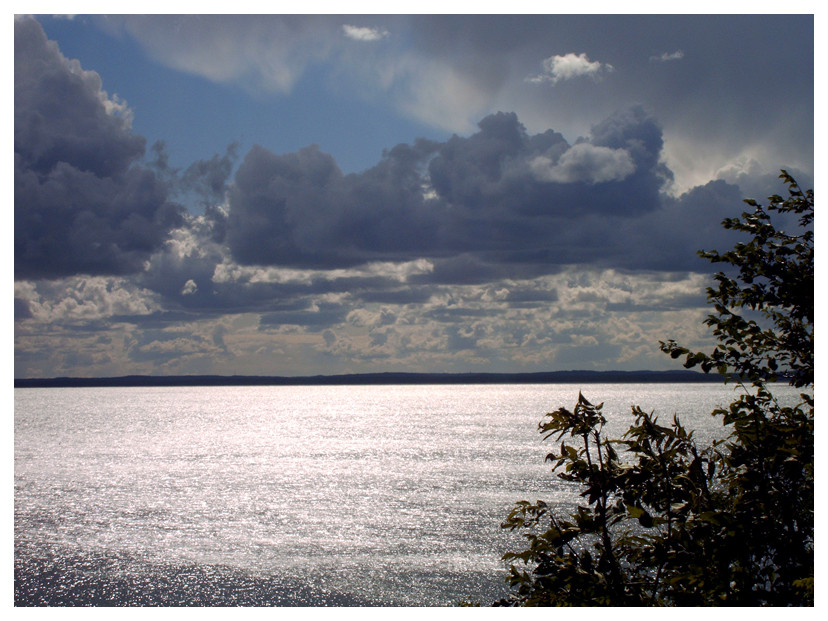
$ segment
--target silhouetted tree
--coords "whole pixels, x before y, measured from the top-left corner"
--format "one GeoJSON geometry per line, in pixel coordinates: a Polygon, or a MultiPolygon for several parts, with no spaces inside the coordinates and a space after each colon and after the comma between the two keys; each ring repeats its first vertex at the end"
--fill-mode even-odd
{"type": "Polygon", "coordinates": [[[813,396],[803,393],[797,406],[783,407],[774,399],[772,383],[782,379],[799,388],[813,386],[813,190],[803,192],[789,174],[781,171],[790,196],[770,196],[767,208],[747,199],[754,211],[724,220],[723,226],[749,236],[727,253],[699,252],[712,262],[727,264],[728,271],[716,274],[716,287],[708,288],[708,300],[715,310],[706,320],[718,342],[712,353],[693,352],[669,340],[660,347],[674,358],[684,357],[684,366],[722,373],[726,381],[739,382],[745,390],[730,406],[711,413],[721,418],[728,437],[701,449],[675,416],[669,425],[661,425],[655,415],[634,407],[635,422],[619,440],[606,438],[601,407],[580,396],[573,410],[562,408],[548,414],[539,427],[543,436],[561,444],[547,456],[559,478],[579,486],[583,502],[566,514],[541,501],[516,503],[502,527],[524,532],[528,545],[524,551],[507,553],[511,594],[497,605],[813,605],[814,545],[814,437],[813,396]],[[784,233],[771,222],[773,216],[796,221],[797,234],[784,233]]]}

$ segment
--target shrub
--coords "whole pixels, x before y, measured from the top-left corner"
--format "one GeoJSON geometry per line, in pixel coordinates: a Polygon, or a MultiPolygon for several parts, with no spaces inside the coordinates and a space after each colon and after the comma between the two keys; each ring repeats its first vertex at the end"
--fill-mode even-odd
{"type": "Polygon", "coordinates": [[[576,407],[548,413],[538,428],[545,438],[561,444],[546,456],[560,479],[580,486],[583,502],[566,514],[541,501],[516,503],[502,527],[523,532],[528,545],[524,551],[507,553],[511,594],[495,605],[533,606],[538,605],[814,605],[814,425],[812,396],[804,392],[798,405],[783,408],[772,395],[773,383],[782,379],[797,387],[813,387],[813,191],[803,192],[792,177],[782,170],[789,197],[771,196],[766,209],[753,200],[745,200],[754,210],[723,221],[723,226],[749,236],[726,253],[700,251],[702,257],[728,266],[715,276],[716,286],[708,289],[708,300],[715,310],[706,320],[718,342],[712,353],[693,352],[671,341],[661,343],[662,350],[675,358],[684,357],[684,366],[717,372],[745,389],[730,406],[713,412],[724,424],[727,438],[702,449],[677,418],[662,426],[655,415],[633,406],[634,423],[620,439],[606,438],[602,408],[580,395],[576,407]],[[794,236],[777,229],[771,218],[795,220],[799,231],[794,236]]]}

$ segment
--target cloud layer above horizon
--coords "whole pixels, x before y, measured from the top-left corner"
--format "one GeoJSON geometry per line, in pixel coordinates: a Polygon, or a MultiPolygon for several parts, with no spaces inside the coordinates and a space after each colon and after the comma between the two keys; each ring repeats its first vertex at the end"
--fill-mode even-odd
{"type": "MultiPolygon", "coordinates": [[[[730,248],[734,240],[719,221],[740,212],[746,192],[777,193],[773,169],[733,164],[701,184],[676,194],[669,157],[669,132],[650,107],[623,100],[575,140],[512,111],[485,111],[486,105],[472,128],[444,139],[416,138],[387,148],[372,167],[345,173],[335,157],[314,143],[287,153],[256,143],[243,151],[230,143],[223,154],[206,154],[183,169],[171,166],[164,144],[151,145],[133,130],[135,111],[107,88],[99,73],[64,56],[34,18],[15,19],[15,376],[229,373],[296,375],[386,370],[511,371],[577,368],[664,368],[657,341],[673,338],[703,344],[704,290],[711,268],[694,254],[698,248],[730,248]]],[[[450,118],[498,75],[497,67],[475,70],[499,46],[496,38],[481,58],[477,37],[492,30],[493,22],[482,18],[415,20],[405,34],[420,41],[420,56],[380,55],[358,65],[349,46],[395,45],[403,21],[288,17],[267,23],[285,37],[266,36],[250,20],[201,18],[181,21],[123,16],[109,19],[105,27],[131,33],[158,62],[214,80],[282,94],[291,92],[309,66],[335,56],[338,70],[372,80],[402,110],[424,119],[450,104],[450,118]],[[416,97],[433,97],[441,75],[453,85],[428,113],[416,97]],[[429,38],[461,25],[468,29],[440,48],[429,38]],[[428,66],[428,89],[417,86],[428,66]],[[192,43],[200,37],[213,43],[208,49],[192,43]],[[250,61],[269,55],[267,65],[250,61]],[[165,36],[174,24],[179,37],[165,36]],[[313,43],[330,36],[328,47],[313,43]]],[[[542,56],[521,80],[530,88],[598,89],[625,70],[623,64],[579,51],[542,56]]],[[[654,68],[686,62],[687,52],[667,47],[646,53],[642,64],[654,68]]],[[[809,182],[808,155],[791,167],[809,182]]]]}

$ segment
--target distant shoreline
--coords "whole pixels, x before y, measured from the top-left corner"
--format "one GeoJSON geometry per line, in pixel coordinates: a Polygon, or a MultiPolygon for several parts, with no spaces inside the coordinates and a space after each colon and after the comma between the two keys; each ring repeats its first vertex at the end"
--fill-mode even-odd
{"type": "Polygon", "coordinates": [[[527,373],[378,373],[305,376],[229,376],[207,375],[158,376],[133,375],[116,377],[91,378],[83,377],[27,378],[15,378],[14,388],[73,387],[156,387],[179,386],[311,386],[334,385],[396,385],[459,384],[549,384],[572,383],[723,383],[722,377],[717,374],[707,374],[686,370],[654,371],[576,371],[563,371],[527,373]]]}

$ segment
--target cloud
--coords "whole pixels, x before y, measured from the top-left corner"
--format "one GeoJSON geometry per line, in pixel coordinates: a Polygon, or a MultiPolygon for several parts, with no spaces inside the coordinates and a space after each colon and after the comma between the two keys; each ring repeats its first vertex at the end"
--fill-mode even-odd
{"type": "Polygon", "coordinates": [[[234,82],[254,91],[289,93],[307,68],[329,56],[336,26],[334,18],[321,16],[308,20],[302,16],[214,15],[185,15],[171,16],[149,15],[125,15],[103,17],[102,26],[117,34],[125,32],[136,39],[154,59],[172,68],[201,76],[218,83],[234,82]]]}
{"type": "Polygon", "coordinates": [[[252,148],[240,166],[229,194],[229,215],[227,223],[227,241],[235,259],[244,264],[277,265],[320,268],[345,267],[386,260],[413,260],[424,243],[435,236],[433,209],[423,198],[422,179],[416,170],[434,146],[423,141],[412,146],[402,145],[388,153],[380,164],[358,175],[343,175],[331,156],[312,146],[292,154],[277,155],[259,146],[252,148]]]}
{"type": "Polygon", "coordinates": [[[666,62],[683,59],[684,53],[681,49],[671,53],[666,52],[656,56],[651,56],[650,59],[651,62],[666,62]]]}
{"type": "MultiPolygon", "coordinates": [[[[612,357],[589,362],[596,368],[634,368],[644,359],[651,368],[653,359],[660,361],[656,342],[669,334],[699,338],[686,327],[702,325],[705,277],[693,274],[637,273],[577,267],[558,274],[522,280],[508,278],[472,285],[432,287],[428,298],[371,305],[345,295],[318,295],[290,300],[279,294],[270,301],[271,312],[222,316],[204,313],[105,316],[99,311],[91,324],[78,310],[67,313],[78,298],[79,279],[61,285],[17,283],[15,295],[19,300],[36,300],[38,313],[50,308],[50,338],[45,342],[37,329],[38,319],[23,320],[16,325],[16,371],[25,374],[29,368],[52,369],[47,375],[72,374],[69,357],[81,352],[94,358],[84,368],[107,376],[127,372],[202,373],[221,371],[257,374],[318,374],[320,365],[348,361],[360,364],[363,370],[542,370],[563,360],[576,361],[580,350],[612,345],[612,357]],[[331,359],[326,363],[311,352],[326,350],[331,359]],[[36,352],[41,352],[40,367],[34,366],[36,352]]],[[[110,289],[115,294],[123,283],[112,281],[110,289]]],[[[92,300],[88,289],[83,299],[92,300]]]]}
{"type": "Polygon", "coordinates": [[[536,76],[527,79],[531,83],[550,83],[554,85],[561,81],[570,80],[579,77],[589,77],[595,80],[602,78],[605,74],[613,72],[615,68],[609,64],[596,61],[590,61],[585,53],[578,54],[568,53],[564,55],[557,55],[547,58],[542,62],[543,72],[536,76]]]}
{"type": "Polygon", "coordinates": [[[544,156],[539,156],[530,162],[532,169],[540,180],[561,183],[585,182],[592,183],[599,183],[623,180],[634,172],[635,166],[629,153],[623,149],[613,149],[601,146],[595,146],[588,143],[580,143],[571,147],[555,162],[544,156]]]}
{"type": "Polygon", "coordinates": [[[192,193],[196,195],[202,207],[209,208],[224,202],[225,194],[228,188],[228,183],[235,165],[239,143],[230,143],[224,156],[214,155],[210,160],[200,160],[193,163],[182,173],[179,185],[181,190],[192,193]]]}
{"type": "Polygon", "coordinates": [[[103,176],[122,170],[143,153],[145,139],[130,132],[131,113],[126,107],[108,96],[97,73],[83,70],[78,62],[64,58],[55,43],[47,40],[41,26],[33,19],[15,20],[15,151],[27,168],[46,173],[58,163],[70,159],[79,169],[103,176]]]}
{"type": "Polygon", "coordinates": [[[397,63],[393,70],[394,77],[388,89],[392,99],[400,110],[408,116],[427,125],[449,131],[467,132],[473,129],[473,119],[486,112],[490,99],[490,86],[484,81],[459,70],[456,65],[438,60],[407,56],[397,63]]]}
{"type": "MultiPolygon", "coordinates": [[[[126,16],[109,21],[115,30],[132,34],[158,61],[220,82],[242,84],[261,95],[289,92],[309,68],[338,94],[357,95],[456,136],[419,128],[432,137],[390,147],[372,167],[350,175],[319,145],[284,153],[262,144],[241,153],[237,147],[173,171],[160,143],[143,163],[145,140],[133,133],[128,103],[104,91],[100,76],[63,57],[29,18],[16,20],[15,113],[15,375],[162,373],[312,374],[322,372],[404,370],[540,370],[558,367],[669,368],[656,343],[671,336],[702,349],[708,264],[694,254],[700,248],[731,248],[735,239],[719,222],[744,210],[742,198],[779,192],[766,173],[772,157],[801,150],[807,157],[812,138],[812,70],[790,44],[813,24],[775,16],[772,29],[779,37],[728,41],[724,35],[743,21],[680,20],[627,18],[623,36],[638,43],[620,46],[605,27],[619,18],[559,17],[552,20],[516,16],[400,17],[364,17],[362,36],[394,32],[378,45],[357,45],[344,30],[341,18],[289,16],[126,16]],[[578,45],[624,69],[623,79],[605,81],[599,99],[588,81],[608,74],[611,66],[574,54],[548,58],[538,80],[559,88],[535,89],[523,79],[548,51],[550,38],[566,50],[578,45]],[[655,83],[646,59],[666,41],[696,60],[655,83]],[[769,81],[778,67],[804,69],[790,74],[792,92],[782,113],[772,98],[755,98],[753,84],[769,81]],[[710,168],[673,195],[666,195],[678,162],[673,152],[710,168]],[[172,200],[198,205],[193,214],[181,211],[172,200]],[[649,101],[660,117],[634,104],[649,101]]],[[[653,62],[679,59],[667,53],[653,62]]]]}
{"type": "Polygon", "coordinates": [[[196,282],[192,279],[188,279],[181,291],[181,295],[191,295],[195,293],[198,288],[196,282]]]}
{"type": "MultiPolygon", "coordinates": [[[[664,236],[673,234],[668,227],[685,228],[675,218],[697,219],[700,212],[676,212],[684,202],[667,200],[661,191],[671,176],[660,160],[663,143],[660,127],[645,110],[633,107],[594,125],[589,135],[572,145],[552,130],[531,136],[513,113],[492,114],[479,122],[479,131],[467,137],[454,136],[445,142],[423,141],[390,149],[376,166],[361,173],[343,175],[333,158],[315,146],[279,156],[259,145],[250,150],[239,168],[227,198],[226,240],[232,261],[242,266],[269,266],[299,270],[351,269],[377,262],[406,263],[427,259],[430,269],[411,276],[416,283],[479,282],[499,277],[510,269],[525,274],[548,273],[571,263],[611,264],[667,270],[692,264],[702,236],[691,236],[683,246],[665,245],[663,256],[646,250],[661,233],[654,223],[664,227],[664,236]],[[588,239],[604,239],[596,248],[588,239]]],[[[726,200],[739,204],[738,189],[733,187],[726,200]]],[[[714,215],[710,223],[715,229],[720,218],[714,215]]]]}
{"type": "Polygon", "coordinates": [[[362,27],[344,24],[342,28],[344,34],[347,38],[359,41],[369,42],[376,41],[389,37],[390,33],[386,29],[381,28],[362,27]]]}
{"type": "Polygon", "coordinates": [[[180,207],[169,201],[166,186],[147,168],[138,163],[144,152],[145,139],[130,132],[129,110],[102,91],[100,76],[63,57],[55,44],[47,40],[40,25],[32,19],[15,20],[15,155],[14,159],[15,227],[15,278],[54,278],[81,273],[95,275],[131,273],[142,270],[144,261],[163,243],[170,228],[180,222],[180,207]]]}
{"type": "MultiPolygon", "coordinates": [[[[204,314],[265,312],[265,325],[317,326],[348,315],[348,308],[338,306],[305,318],[318,295],[348,293],[352,302],[407,304],[428,301],[436,286],[493,282],[510,276],[533,278],[576,263],[667,270],[690,265],[680,250],[692,257],[699,238],[691,235],[680,244],[666,243],[656,253],[649,248],[661,235],[644,236],[654,221],[666,232],[689,214],[681,211],[683,201],[666,202],[660,192],[670,174],[660,162],[663,140],[659,125],[643,108],[632,108],[610,116],[572,145],[553,129],[530,135],[514,113],[495,113],[482,119],[474,133],[441,141],[422,139],[387,150],[375,166],[358,174],[343,174],[333,157],[315,146],[280,155],[258,145],[248,151],[230,184],[236,151],[232,144],[225,155],[197,162],[181,174],[169,168],[162,145],[155,145],[153,168],[143,168],[125,157],[130,175],[140,170],[145,187],[167,197],[168,185],[199,195],[205,209],[201,216],[177,215],[175,221],[162,219],[157,238],[129,263],[139,287],[161,296],[170,322],[183,311],[204,314]]],[[[53,277],[93,272],[88,266],[72,261],[53,277]]],[[[55,266],[58,249],[43,246],[44,265],[55,266]]],[[[43,245],[43,230],[31,225],[27,233],[43,245]]],[[[28,306],[21,300],[18,316],[26,316],[28,306]]],[[[122,126],[116,137],[132,137],[122,126]]],[[[108,262],[104,273],[120,273],[108,262]]]]}
{"type": "Polygon", "coordinates": [[[667,154],[681,190],[709,181],[714,170],[747,149],[762,145],[775,155],[762,163],[768,173],[791,165],[811,171],[813,164],[813,15],[660,16],[574,15],[407,15],[361,16],[358,27],[374,33],[393,32],[381,45],[357,45],[343,33],[343,17],[320,15],[161,16],[88,17],[120,36],[129,35],[158,62],[226,84],[239,84],[263,97],[288,94],[310,70],[316,88],[327,89],[332,101],[360,99],[433,129],[464,134],[474,132],[476,120],[498,110],[514,110],[532,132],[552,127],[573,141],[616,108],[643,102],[657,110],[667,138],[667,154]],[[657,80],[640,66],[643,58],[662,63],[677,60],[679,53],[695,61],[657,80]],[[590,58],[611,58],[615,67],[624,67],[623,79],[606,80],[599,99],[591,88],[578,88],[578,77],[600,78],[609,74],[611,65],[590,58]],[[776,97],[754,97],[768,83],[787,83],[787,105],[780,106],[776,97]],[[702,177],[680,165],[683,157],[702,164],[717,158],[716,165],[702,177]],[[543,71],[528,80],[558,86],[553,90],[531,88],[526,77],[543,57],[543,71]],[[591,52],[549,56],[550,40],[563,49],[587,49],[591,52]],[[752,38],[733,36],[733,32],[752,32],[752,38]],[[675,47],[660,54],[666,40],[675,47]]]}
{"type": "Polygon", "coordinates": [[[15,302],[25,312],[16,319],[30,320],[55,326],[78,324],[88,324],[121,316],[138,317],[158,312],[161,308],[159,296],[151,291],[140,287],[130,280],[120,277],[91,277],[80,276],[52,281],[41,281],[37,283],[15,282],[15,302]]]}

